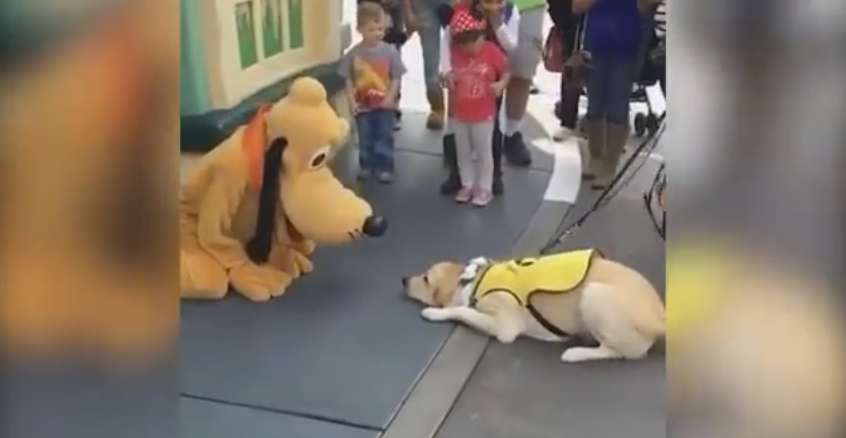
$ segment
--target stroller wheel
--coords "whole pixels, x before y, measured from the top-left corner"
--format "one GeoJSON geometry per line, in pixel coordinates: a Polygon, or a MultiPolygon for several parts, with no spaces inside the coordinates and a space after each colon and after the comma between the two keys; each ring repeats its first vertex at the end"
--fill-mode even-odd
{"type": "Polygon", "coordinates": [[[646,129],[646,115],[643,113],[638,113],[634,119],[634,128],[636,137],[641,137],[645,135],[646,129]]]}
{"type": "Polygon", "coordinates": [[[656,114],[651,112],[645,116],[645,126],[647,131],[651,134],[655,133],[658,129],[658,118],[656,114]]]}

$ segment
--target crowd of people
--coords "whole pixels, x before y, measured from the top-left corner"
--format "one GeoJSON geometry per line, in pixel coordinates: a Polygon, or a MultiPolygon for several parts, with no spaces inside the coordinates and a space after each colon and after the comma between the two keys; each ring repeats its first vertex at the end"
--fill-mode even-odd
{"type": "MultiPolygon", "coordinates": [[[[612,182],[629,133],[629,98],[636,75],[643,31],[643,17],[657,0],[359,0],[355,27],[363,39],[344,56],[339,72],[347,81],[346,88],[358,129],[359,143],[359,179],[366,180],[374,176],[381,182],[388,183],[393,179],[394,131],[402,114],[399,109],[400,83],[406,69],[400,54],[402,46],[414,32],[419,34],[429,112],[426,122],[427,129],[443,132],[443,157],[449,174],[439,189],[443,195],[454,196],[456,202],[485,207],[496,195],[503,194],[502,157],[515,167],[530,167],[532,157],[520,131],[534,79],[544,51],[544,19],[549,14],[562,41],[562,57],[567,58],[578,50],[590,55],[585,81],[589,106],[585,120],[589,157],[582,176],[596,189],[603,189],[612,182]],[[505,117],[501,127],[499,114],[504,111],[505,117]]],[[[572,123],[561,117],[563,127],[573,129],[572,123]]]]}

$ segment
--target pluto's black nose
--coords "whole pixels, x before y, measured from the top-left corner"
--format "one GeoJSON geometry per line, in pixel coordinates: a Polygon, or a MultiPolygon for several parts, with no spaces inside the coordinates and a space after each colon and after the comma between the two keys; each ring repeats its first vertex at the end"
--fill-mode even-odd
{"type": "Polygon", "coordinates": [[[401,281],[403,286],[407,286],[409,279],[408,277],[402,277],[401,281]]]}
{"type": "Polygon", "coordinates": [[[380,216],[373,215],[364,220],[362,227],[362,231],[364,235],[371,237],[379,237],[383,235],[388,227],[388,223],[386,219],[380,216]]]}

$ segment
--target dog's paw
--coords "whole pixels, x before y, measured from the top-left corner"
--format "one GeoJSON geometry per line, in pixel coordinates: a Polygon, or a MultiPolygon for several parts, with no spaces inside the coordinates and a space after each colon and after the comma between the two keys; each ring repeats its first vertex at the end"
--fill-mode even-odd
{"type": "Polygon", "coordinates": [[[568,363],[574,363],[597,359],[596,358],[594,352],[594,348],[580,347],[571,347],[563,352],[561,356],[561,361],[568,363]]]}
{"type": "Polygon", "coordinates": [[[421,312],[423,318],[429,321],[436,322],[440,322],[448,320],[448,315],[443,309],[434,307],[424,308],[421,312]]]}
{"type": "Polygon", "coordinates": [[[519,335],[519,332],[512,330],[500,330],[496,335],[496,339],[503,344],[510,344],[514,343],[519,335]]]}
{"type": "Polygon", "coordinates": [[[588,361],[612,359],[617,359],[621,357],[618,353],[610,349],[601,346],[596,348],[586,347],[572,347],[563,352],[561,356],[561,361],[568,363],[574,363],[588,361]]]}

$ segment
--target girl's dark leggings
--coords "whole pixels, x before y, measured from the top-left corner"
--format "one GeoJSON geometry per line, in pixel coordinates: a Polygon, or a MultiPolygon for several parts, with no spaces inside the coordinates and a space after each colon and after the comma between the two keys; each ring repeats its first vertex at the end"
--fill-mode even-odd
{"type": "Polygon", "coordinates": [[[496,101],[496,115],[494,121],[494,130],[492,138],[492,146],[494,169],[494,181],[501,180],[502,176],[502,151],[504,139],[504,136],[500,126],[500,115],[504,98],[501,95],[496,101]]]}

